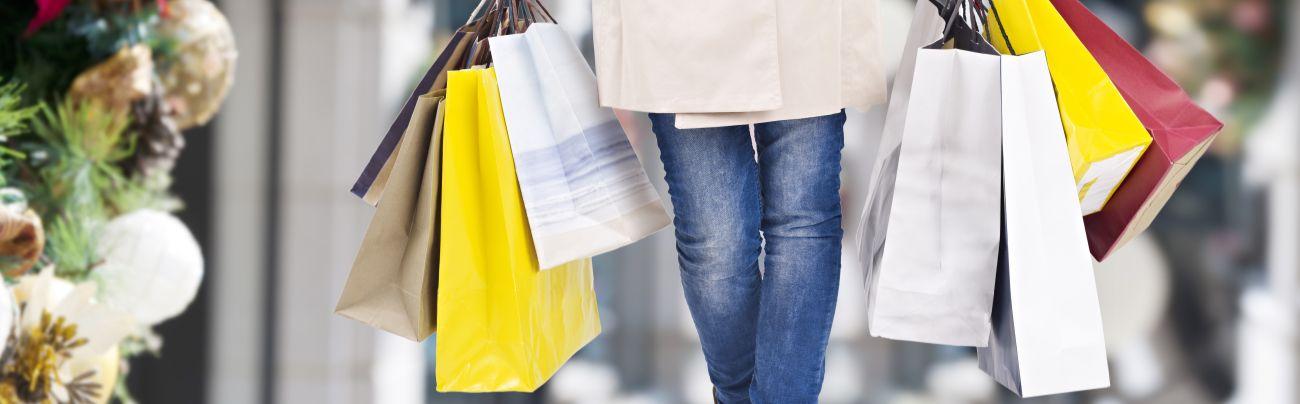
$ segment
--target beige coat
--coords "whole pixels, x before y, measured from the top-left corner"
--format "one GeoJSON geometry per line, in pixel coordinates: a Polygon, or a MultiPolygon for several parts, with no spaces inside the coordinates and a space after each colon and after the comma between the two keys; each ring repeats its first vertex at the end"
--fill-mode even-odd
{"type": "Polygon", "coordinates": [[[682,128],[738,125],[832,114],[845,107],[868,108],[884,100],[885,80],[880,48],[876,0],[592,0],[597,71],[601,101],[605,106],[636,111],[678,113],[677,125],[682,128]]]}

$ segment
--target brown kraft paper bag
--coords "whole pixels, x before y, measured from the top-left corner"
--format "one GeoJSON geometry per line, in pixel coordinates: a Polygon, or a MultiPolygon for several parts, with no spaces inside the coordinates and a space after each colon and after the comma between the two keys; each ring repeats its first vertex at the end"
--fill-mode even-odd
{"type": "Polygon", "coordinates": [[[437,225],[441,160],[442,114],[443,90],[419,98],[397,154],[385,193],[368,227],[335,311],[338,314],[415,341],[426,339],[435,329],[438,253],[437,225]]]}

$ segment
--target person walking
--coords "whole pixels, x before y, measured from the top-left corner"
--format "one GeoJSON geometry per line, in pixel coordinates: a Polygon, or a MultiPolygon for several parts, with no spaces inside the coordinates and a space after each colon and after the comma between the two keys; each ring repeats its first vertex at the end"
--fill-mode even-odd
{"type": "Polygon", "coordinates": [[[824,378],[825,352],[837,297],[842,240],[840,190],[841,150],[844,144],[845,106],[864,110],[884,101],[885,86],[875,0],[593,0],[593,29],[599,92],[603,106],[648,113],[660,150],[673,207],[677,254],[685,297],[702,344],[717,403],[816,403],[824,378]]]}

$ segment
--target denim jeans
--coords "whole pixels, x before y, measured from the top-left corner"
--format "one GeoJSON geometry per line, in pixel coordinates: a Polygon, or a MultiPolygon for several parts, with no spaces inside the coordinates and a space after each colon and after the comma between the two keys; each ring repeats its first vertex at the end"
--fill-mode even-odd
{"type": "Polygon", "coordinates": [[[675,214],[676,244],[686,300],[701,340],[716,398],[722,403],[791,404],[816,402],[822,385],[827,343],[838,292],[842,237],[839,177],[845,116],[842,111],[832,115],[754,125],[754,144],[747,126],[677,130],[672,114],[651,114],[675,214]],[[760,252],[765,252],[762,274],[759,267],[760,252]]]}

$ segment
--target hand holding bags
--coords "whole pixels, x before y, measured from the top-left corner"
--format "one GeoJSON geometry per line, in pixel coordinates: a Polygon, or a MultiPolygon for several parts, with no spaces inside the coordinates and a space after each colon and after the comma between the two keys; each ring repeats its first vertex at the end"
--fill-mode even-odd
{"type": "Polygon", "coordinates": [[[575,352],[598,335],[600,330],[590,259],[582,259],[541,272],[534,254],[501,109],[494,68],[450,72],[446,106],[445,152],[443,176],[440,263],[438,298],[435,377],[438,391],[480,392],[497,391],[533,391],[548,379],[575,352]]]}
{"type": "Polygon", "coordinates": [[[988,348],[978,348],[979,366],[999,382],[1022,397],[1027,397],[1108,387],[1109,378],[1099,302],[1071,170],[1062,124],[1059,120],[1046,60],[1041,51],[1019,57],[1009,56],[1002,58],[1003,181],[1005,206],[1003,240],[999,262],[993,316],[994,327],[988,348]]]}
{"type": "MultiPolygon", "coordinates": [[[[523,93],[521,117],[536,120],[522,127],[520,141],[549,141],[555,147],[558,134],[581,140],[577,149],[554,148],[567,153],[552,166],[534,164],[538,160],[520,159],[536,172],[518,175],[494,69],[475,68],[442,74],[446,66],[491,63],[493,36],[525,30],[545,9],[531,0],[507,0],[493,3],[467,32],[484,33],[463,36],[461,50],[446,52],[417,89],[435,89],[419,99],[393,125],[404,129],[396,146],[378,151],[372,162],[383,161],[382,153],[396,152],[374,178],[363,177],[358,183],[372,185],[363,194],[371,197],[388,172],[388,185],[336,309],[343,315],[414,340],[424,339],[437,328],[435,370],[438,390],[472,392],[535,391],[571,356],[601,332],[593,284],[591,260],[585,255],[541,269],[530,226],[521,193],[536,190],[518,181],[554,181],[566,188],[561,206],[588,204],[616,211],[604,225],[618,236],[638,238],[666,225],[667,216],[612,113],[595,106],[594,77],[572,43],[553,24],[538,24],[523,38],[527,65],[509,61],[509,68],[520,68],[532,93],[523,93]],[[595,187],[573,178],[594,179],[595,187]],[[546,135],[532,140],[527,135],[546,135]]],[[[561,225],[593,218],[591,209],[560,212],[582,212],[579,218],[558,217],[561,225]]],[[[611,236],[608,232],[586,229],[594,236],[611,236]]],[[[589,248],[580,238],[569,243],[589,248]]]]}
{"type": "Polygon", "coordinates": [[[1001,128],[998,111],[1000,72],[999,55],[955,12],[950,13],[949,27],[958,49],[942,49],[940,42],[918,51],[909,103],[902,129],[901,147],[897,148],[897,179],[888,211],[881,245],[875,246],[863,257],[874,261],[869,273],[868,296],[869,328],[873,336],[913,341],[953,345],[985,346],[988,342],[1001,217],[1001,128]]]}
{"type": "Polygon", "coordinates": [[[412,108],[410,125],[405,127],[402,144],[392,166],[387,195],[380,204],[367,230],[336,308],[336,313],[415,341],[423,340],[434,331],[435,299],[438,266],[436,227],[442,122],[442,98],[439,92],[419,97],[412,108]]]}
{"type": "Polygon", "coordinates": [[[657,192],[652,186],[613,111],[597,104],[596,79],[579,50],[559,26],[549,23],[534,23],[522,34],[499,36],[490,39],[490,47],[499,79],[505,118],[531,232],[541,268],[546,269],[571,261],[604,253],[635,242],[667,226],[670,220],[657,192]]]}
{"type": "Polygon", "coordinates": [[[1073,169],[1084,216],[1101,210],[1107,201],[1151,142],[1151,138],[1106,74],[1047,0],[993,0],[991,41],[1003,54],[1023,54],[1044,49],[1057,92],[1061,117],[1064,123],[1073,169]]]}
{"type": "Polygon", "coordinates": [[[1103,210],[1084,218],[1092,254],[1098,260],[1102,260],[1146,229],[1193,165],[1206,151],[1223,124],[1194,103],[1176,83],[1153,65],[1076,0],[1051,0],[1056,8],[1082,42],[1109,76],[1153,138],[1152,146],[1143,156],[1103,210]]]}

